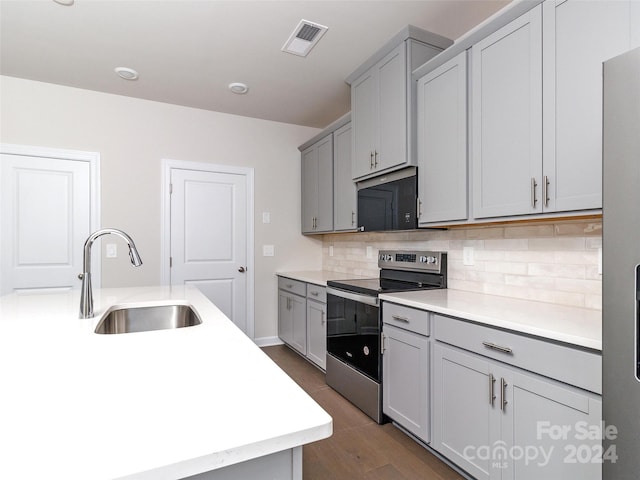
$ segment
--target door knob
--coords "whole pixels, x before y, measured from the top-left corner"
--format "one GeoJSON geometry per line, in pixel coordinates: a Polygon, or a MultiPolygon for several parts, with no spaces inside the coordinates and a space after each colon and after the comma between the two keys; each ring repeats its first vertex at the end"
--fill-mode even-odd
{"type": "Polygon", "coordinates": [[[240,273],[244,273],[246,271],[245,267],[242,266],[238,268],[238,270],[240,273]]]}

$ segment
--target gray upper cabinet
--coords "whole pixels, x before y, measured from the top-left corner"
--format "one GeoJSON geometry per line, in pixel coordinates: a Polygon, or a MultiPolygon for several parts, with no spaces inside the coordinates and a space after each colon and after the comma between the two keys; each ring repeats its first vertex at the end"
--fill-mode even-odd
{"type": "Polygon", "coordinates": [[[415,129],[415,85],[411,80],[411,70],[424,63],[452,43],[449,39],[412,27],[408,26],[350,76],[346,81],[351,85],[352,127],[353,144],[352,173],[353,179],[362,179],[409,165],[415,165],[415,142],[413,129],[415,129]]]}
{"type": "Polygon", "coordinates": [[[357,223],[357,191],[356,186],[352,179],[351,171],[352,165],[351,159],[352,153],[352,133],[351,122],[336,130],[333,134],[334,154],[334,231],[344,231],[355,230],[357,223]]]}
{"type": "Polygon", "coordinates": [[[417,85],[417,149],[419,208],[419,222],[420,226],[432,223],[466,220],[468,216],[467,151],[467,52],[461,52],[455,57],[418,80],[417,85]]]}
{"type": "Polygon", "coordinates": [[[550,212],[602,208],[602,62],[630,49],[630,1],[569,1],[546,0],[543,5],[543,130],[544,138],[542,192],[543,210],[550,212]]]}
{"type": "Polygon", "coordinates": [[[352,84],[353,162],[353,178],[359,178],[403,164],[407,162],[407,152],[406,91],[407,87],[406,76],[406,47],[403,42],[375,66],[352,84]]]}
{"type": "Polygon", "coordinates": [[[542,8],[539,5],[472,46],[472,99],[473,106],[472,123],[473,187],[473,213],[475,218],[494,217],[538,213],[542,211],[539,192],[542,168],[542,8]]]}
{"type": "Polygon", "coordinates": [[[333,138],[331,134],[302,151],[302,233],[316,233],[332,231],[333,227],[333,138]]]}

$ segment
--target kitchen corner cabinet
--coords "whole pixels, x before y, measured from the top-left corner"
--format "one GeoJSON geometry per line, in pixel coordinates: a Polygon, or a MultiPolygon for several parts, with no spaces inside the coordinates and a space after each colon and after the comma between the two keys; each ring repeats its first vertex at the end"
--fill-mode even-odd
{"type": "Polygon", "coordinates": [[[302,233],[317,233],[333,231],[333,138],[331,134],[325,137],[302,152],[302,233]]]}
{"type": "Polygon", "coordinates": [[[417,153],[419,206],[418,219],[420,227],[435,222],[459,221],[468,219],[467,173],[467,52],[463,52],[418,80],[417,85],[417,153]]]}
{"type": "Polygon", "coordinates": [[[631,41],[630,12],[632,2],[588,2],[577,0],[547,0],[472,46],[471,55],[473,202],[473,218],[486,218],[601,209],[601,196],[602,61],[629,49],[631,41]]]}
{"type": "Polygon", "coordinates": [[[278,337],[303,355],[307,354],[307,335],[306,312],[306,287],[305,283],[283,277],[279,277],[278,282],[279,289],[278,314],[278,337]]]}
{"type": "Polygon", "coordinates": [[[334,209],[334,231],[344,231],[355,230],[357,225],[357,191],[356,186],[352,179],[351,171],[352,165],[352,128],[350,122],[333,132],[334,160],[334,197],[333,201],[334,209]]]}
{"type": "Polygon", "coordinates": [[[436,316],[434,329],[436,338],[433,359],[434,422],[432,447],[479,480],[517,480],[547,478],[575,478],[597,480],[601,479],[601,439],[591,437],[600,427],[602,409],[600,396],[564,382],[535,373],[537,362],[550,372],[570,377],[580,384],[581,369],[591,368],[597,360],[596,355],[579,350],[502,332],[451,318],[436,316]],[[494,347],[488,348],[481,343],[483,339],[493,340],[494,331],[503,345],[488,342],[494,347]],[[476,343],[481,350],[466,350],[476,343]],[[528,458],[517,452],[527,452],[528,458]],[[516,366],[520,361],[523,368],[516,366]]]}
{"type": "Polygon", "coordinates": [[[422,31],[418,32],[414,27],[408,28],[390,41],[388,45],[380,51],[346,80],[351,86],[351,110],[353,145],[352,171],[353,179],[359,180],[405,166],[415,165],[415,131],[415,102],[416,88],[411,79],[411,71],[436,55],[451,44],[450,40],[422,31]],[[415,39],[412,34],[433,42],[433,45],[415,39]]]}
{"type": "Polygon", "coordinates": [[[382,307],[383,313],[382,351],[383,359],[383,413],[427,444],[431,441],[429,383],[430,385],[430,343],[428,338],[429,324],[428,312],[418,310],[384,302],[382,307]]]}

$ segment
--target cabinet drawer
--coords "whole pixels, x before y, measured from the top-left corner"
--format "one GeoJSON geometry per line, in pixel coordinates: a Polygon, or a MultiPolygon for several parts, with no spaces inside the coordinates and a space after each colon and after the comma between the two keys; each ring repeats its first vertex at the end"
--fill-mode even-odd
{"type": "Polygon", "coordinates": [[[307,298],[323,303],[326,303],[326,287],[308,283],[306,287],[306,294],[307,298]]]}
{"type": "Polygon", "coordinates": [[[285,290],[298,295],[302,296],[306,296],[306,283],[284,277],[278,277],[278,285],[279,289],[285,290]]]}
{"type": "Polygon", "coordinates": [[[426,336],[430,336],[429,312],[408,307],[386,302],[384,302],[382,307],[383,317],[383,323],[391,325],[426,336]]]}
{"type": "Polygon", "coordinates": [[[543,375],[600,394],[602,389],[602,360],[601,355],[569,346],[472,323],[458,319],[434,314],[434,339],[543,375]]]}

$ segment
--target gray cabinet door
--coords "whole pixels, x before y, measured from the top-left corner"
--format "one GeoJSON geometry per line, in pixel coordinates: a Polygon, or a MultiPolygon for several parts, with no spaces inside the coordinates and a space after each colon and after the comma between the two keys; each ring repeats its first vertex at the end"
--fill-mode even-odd
{"type": "Polygon", "coordinates": [[[314,145],[302,153],[302,190],[301,194],[302,204],[302,233],[312,233],[314,230],[316,219],[318,192],[318,148],[314,145]]]}
{"type": "Polygon", "coordinates": [[[373,152],[375,148],[377,123],[377,107],[376,103],[377,89],[377,78],[373,68],[356,80],[351,86],[352,124],[352,174],[354,179],[371,174],[373,167],[373,152]]]}
{"type": "Polygon", "coordinates": [[[436,342],[434,346],[433,421],[433,448],[445,456],[479,480],[486,480],[500,477],[500,472],[492,461],[483,452],[499,439],[500,429],[500,420],[495,399],[491,394],[496,387],[494,377],[490,376],[489,362],[480,356],[463,352],[436,342]]]}
{"type": "Polygon", "coordinates": [[[291,306],[292,328],[293,330],[290,345],[304,355],[307,353],[307,337],[306,308],[306,298],[295,295],[291,295],[291,306]]]}
{"type": "Polygon", "coordinates": [[[317,202],[316,225],[315,230],[319,232],[333,231],[333,198],[334,194],[333,189],[333,139],[330,134],[326,139],[319,142],[318,149],[317,184],[318,193],[317,202]]]}
{"type": "Polygon", "coordinates": [[[312,300],[307,300],[307,357],[324,370],[326,369],[326,304],[312,300]]]}
{"type": "Polygon", "coordinates": [[[293,320],[291,302],[292,294],[286,292],[282,290],[279,290],[278,295],[278,335],[281,340],[288,344],[292,344],[293,334],[293,320]]]}
{"type": "Polygon", "coordinates": [[[629,18],[630,6],[628,1],[553,1],[543,2],[543,32],[544,44],[543,61],[544,141],[543,182],[545,188],[543,200],[545,212],[602,208],[602,62],[628,50],[630,46],[629,18]]]}
{"type": "Polygon", "coordinates": [[[301,156],[302,166],[302,190],[301,194],[302,202],[302,233],[319,233],[333,230],[333,135],[329,135],[303,151],[301,156]]]}
{"type": "Polygon", "coordinates": [[[407,92],[406,71],[407,67],[406,44],[404,41],[376,65],[377,84],[377,118],[376,141],[374,152],[374,171],[381,171],[407,162],[407,92]]]}
{"type": "Polygon", "coordinates": [[[468,203],[467,190],[467,61],[465,51],[420,79],[417,84],[417,141],[420,208],[419,223],[423,225],[433,222],[446,222],[466,219],[468,203]]]}
{"type": "Polygon", "coordinates": [[[357,225],[357,190],[351,174],[352,164],[351,160],[352,152],[352,132],[351,123],[348,123],[333,133],[334,163],[334,230],[338,231],[343,230],[354,230],[357,225]]]}
{"type": "Polygon", "coordinates": [[[429,342],[427,337],[385,324],[383,328],[383,412],[399,424],[425,442],[429,443],[431,439],[429,392],[429,342]]]}
{"type": "Polygon", "coordinates": [[[478,43],[472,47],[472,134],[474,217],[479,218],[537,213],[541,212],[540,189],[542,166],[542,70],[541,5],[533,9],[478,43]]]}
{"type": "Polygon", "coordinates": [[[512,455],[503,473],[503,479],[529,480],[548,479],[566,479],[601,480],[601,440],[592,436],[601,429],[602,407],[600,397],[554,381],[524,372],[512,370],[500,373],[500,380],[505,379],[507,402],[503,411],[502,439],[511,452],[528,452],[527,456],[512,455]]]}

